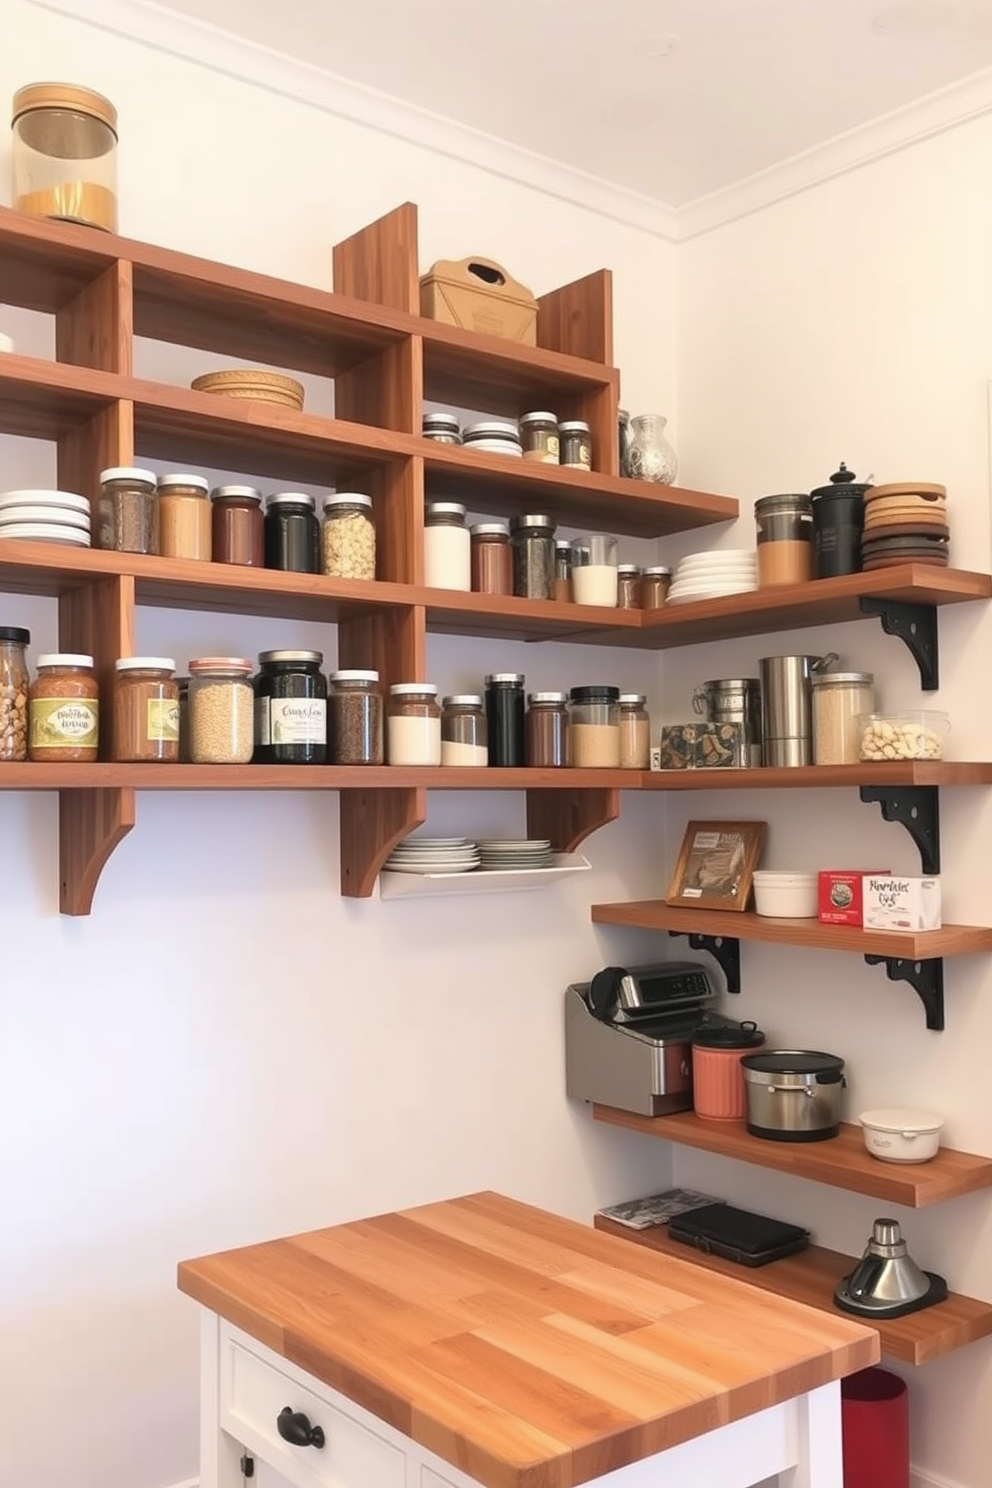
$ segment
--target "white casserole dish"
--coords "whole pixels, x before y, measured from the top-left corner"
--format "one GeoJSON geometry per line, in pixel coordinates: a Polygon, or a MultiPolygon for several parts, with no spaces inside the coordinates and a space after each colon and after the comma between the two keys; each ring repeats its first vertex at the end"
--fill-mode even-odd
{"type": "Polygon", "coordinates": [[[861,1124],[866,1148],[871,1155],[883,1161],[906,1163],[924,1162],[934,1158],[939,1148],[943,1118],[935,1113],[913,1108],[888,1108],[863,1112],[858,1118],[861,1124]]]}

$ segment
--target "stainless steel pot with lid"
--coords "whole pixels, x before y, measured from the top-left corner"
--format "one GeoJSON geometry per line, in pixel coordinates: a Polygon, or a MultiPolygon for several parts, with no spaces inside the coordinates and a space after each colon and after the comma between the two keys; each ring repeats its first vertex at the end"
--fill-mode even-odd
{"type": "Polygon", "coordinates": [[[841,1118],[843,1091],[846,1087],[843,1058],[819,1051],[772,1050],[744,1056],[741,1063],[745,1083],[747,1129],[754,1135],[772,1140],[802,1142],[825,1140],[836,1136],[841,1118]]]}

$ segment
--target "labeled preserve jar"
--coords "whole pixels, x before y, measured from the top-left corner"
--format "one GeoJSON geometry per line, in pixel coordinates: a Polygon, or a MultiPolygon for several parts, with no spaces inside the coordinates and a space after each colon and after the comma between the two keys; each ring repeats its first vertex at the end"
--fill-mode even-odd
{"type": "Polygon", "coordinates": [[[162,476],[158,482],[159,554],[164,557],[210,562],[212,555],[212,517],[208,481],[198,475],[186,473],[174,473],[162,476]]]}
{"type": "Polygon", "coordinates": [[[555,464],[559,464],[559,430],[556,416],[552,412],[539,411],[525,414],[520,419],[519,427],[524,459],[532,462],[555,464]]]}
{"type": "Polygon", "coordinates": [[[502,520],[473,525],[470,530],[471,556],[471,587],[474,592],[505,595],[513,593],[513,571],[508,524],[502,520]]]}
{"type": "Polygon", "coordinates": [[[30,631],[19,627],[0,627],[0,762],[24,762],[28,757],[28,709],[29,675],[26,659],[26,649],[30,641],[30,631]]]}
{"type": "Polygon", "coordinates": [[[769,496],[756,501],[754,510],[757,530],[757,575],[759,588],[808,582],[813,577],[813,521],[811,499],[807,494],[769,496]]]}
{"type": "Polygon", "coordinates": [[[192,763],[215,764],[248,764],[252,759],[254,740],[254,698],[251,680],[253,665],[248,658],[208,657],[189,661],[190,679],[188,695],[190,754],[192,763]]]}
{"type": "Polygon", "coordinates": [[[322,558],[324,575],[333,577],[366,580],[374,580],[376,575],[376,531],[372,515],[372,501],[369,496],[358,493],[340,493],[325,499],[323,507],[322,558]]]}
{"type": "Polygon", "coordinates": [[[223,485],[211,491],[212,519],[212,561],[240,566],[264,567],[264,536],[261,491],[246,485],[223,485]]]}
{"type": "Polygon", "coordinates": [[[485,696],[488,737],[489,765],[497,767],[518,767],[524,764],[525,707],[523,674],[511,673],[489,674],[485,679],[485,696]]]}
{"type": "Polygon", "coordinates": [[[328,759],[330,763],[342,765],[381,765],[384,759],[383,702],[379,687],[379,672],[374,670],[346,669],[330,674],[328,694],[328,759]]]}
{"type": "Polygon", "coordinates": [[[527,514],[511,518],[510,526],[513,566],[513,593],[518,596],[535,599],[552,599],[554,595],[555,573],[555,536],[556,524],[550,516],[535,514],[527,514]]]}
{"type": "Polygon", "coordinates": [[[449,695],[443,699],[441,723],[441,764],[445,766],[466,767],[479,767],[488,765],[487,722],[481,695],[449,695]]]}
{"type": "Polygon", "coordinates": [[[117,232],[117,114],[114,105],[102,95],[85,87],[63,83],[37,83],[20,88],[14,95],[12,117],[12,156],[14,207],[19,211],[38,216],[81,223],[111,232],[117,232]]]}
{"type": "Polygon", "coordinates": [[[592,467],[592,446],[590,425],[586,422],[577,420],[563,422],[559,425],[560,445],[560,462],[562,466],[590,471],[592,467]]]}
{"type": "Polygon", "coordinates": [[[621,694],[619,700],[619,727],[620,741],[619,762],[620,768],[646,770],[650,764],[650,718],[646,706],[646,694],[621,694]]]}
{"type": "Polygon", "coordinates": [[[470,591],[472,584],[470,533],[465,521],[466,510],[463,505],[453,502],[433,502],[426,505],[424,523],[424,582],[427,587],[464,591],[470,591]]]}
{"type": "Polygon", "coordinates": [[[525,724],[525,764],[534,768],[561,768],[569,765],[568,739],[569,723],[565,692],[537,692],[529,695],[525,724]]]}
{"type": "Polygon", "coordinates": [[[295,764],[323,764],[326,760],[327,720],[327,683],[321,671],[324,656],[317,650],[271,650],[259,654],[259,670],[254,683],[254,763],[295,764]]]}
{"type": "Polygon", "coordinates": [[[65,762],[91,762],[97,760],[99,740],[99,689],[94,673],[94,661],[92,655],[69,653],[49,653],[37,658],[37,676],[30,686],[28,702],[29,740],[29,758],[34,761],[65,762]]]}
{"type": "Polygon", "coordinates": [[[97,536],[100,549],[150,554],[158,553],[158,522],[157,479],[153,471],[135,467],[112,467],[100,472],[101,491],[97,504],[97,536]]]}
{"type": "Polygon", "coordinates": [[[572,765],[577,768],[620,768],[620,728],[619,689],[611,686],[591,685],[572,688],[569,697],[569,734],[572,765]]]}
{"type": "Polygon", "coordinates": [[[817,765],[856,764],[861,760],[862,725],[858,715],[874,712],[875,706],[874,676],[870,673],[850,672],[816,672],[811,675],[812,697],[813,762],[817,765]]]}
{"type": "Polygon", "coordinates": [[[267,568],[290,572],[319,573],[321,569],[321,542],[320,525],[316,515],[314,496],[305,493],[297,492],[284,492],[269,496],[264,517],[264,544],[265,564],[267,568]]]}
{"type": "Polygon", "coordinates": [[[175,660],[162,657],[129,657],[116,660],[113,703],[112,757],[119,762],[157,762],[174,763],[179,760],[179,690],[174,678],[175,660]]]}
{"type": "Polygon", "coordinates": [[[387,758],[390,765],[419,765],[436,766],[441,764],[441,712],[437,702],[437,688],[434,684],[411,682],[391,685],[387,722],[387,758]]]}

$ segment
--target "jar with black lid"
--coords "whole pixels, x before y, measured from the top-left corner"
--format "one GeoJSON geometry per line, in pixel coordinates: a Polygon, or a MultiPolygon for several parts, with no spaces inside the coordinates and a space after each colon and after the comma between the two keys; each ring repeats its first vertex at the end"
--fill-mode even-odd
{"type": "Polygon", "coordinates": [[[320,526],[316,513],[314,496],[299,492],[282,492],[269,497],[264,519],[264,538],[265,564],[267,568],[285,571],[317,574],[321,568],[320,526]]]}
{"type": "Polygon", "coordinates": [[[525,723],[525,763],[534,768],[563,768],[569,764],[568,741],[568,716],[566,694],[562,692],[537,692],[528,695],[528,705],[525,723]]]}
{"type": "Polygon", "coordinates": [[[621,748],[620,723],[620,689],[606,684],[572,687],[569,697],[569,732],[572,765],[577,768],[619,768],[621,748]]]}
{"type": "Polygon", "coordinates": [[[321,670],[323,657],[320,651],[275,650],[259,653],[259,672],[255,680],[255,736],[254,763],[292,764],[323,764],[326,759],[326,739],[327,685],[321,670]]]}
{"type": "Polygon", "coordinates": [[[524,740],[525,726],[524,675],[515,673],[489,674],[485,680],[485,694],[488,741],[488,764],[497,767],[522,767],[525,759],[524,740]]]}
{"type": "Polygon", "coordinates": [[[553,599],[555,580],[555,549],[554,536],[557,524],[547,515],[528,514],[514,517],[510,521],[511,543],[513,559],[513,593],[518,596],[535,599],[553,599]]]}
{"type": "Polygon", "coordinates": [[[28,712],[29,674],[26,658],[26,649],[30,642],[30,632],[22,627],[0,627],[0,762],[22,762],[28,759],[28,712]]]}
{"type": "Polygon", "coordinates": [[[862,552],[861,545],[865,511],[865,493],[872,488],[870,482],[859,483],[853,471],[848,470],[845,463],[841,462],[839,469],[830,476],[830,484],[813,490],[811,494],[813,533],[813,570],[815,578],[825,578],[860,572],[862,567],[862,552]]]}

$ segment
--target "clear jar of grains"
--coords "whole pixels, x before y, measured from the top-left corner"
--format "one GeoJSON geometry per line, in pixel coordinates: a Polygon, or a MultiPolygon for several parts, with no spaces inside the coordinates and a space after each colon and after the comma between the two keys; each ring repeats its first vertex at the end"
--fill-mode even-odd
{"type": "Polygon", "coordinates": [[[30,631],[19,627],[0,627],[0,762],[24,762],[28,757],[28,708],[29,674],[26,659],[26,648],[30,642],[30,631]]]}
{"type": "Polygon", "coordinates": [[[186,473],[173,473],[161,477],[158,482],[159,554],[164,557],[210,562],[212,556],[212,519],[208,481],[198,475],[186,473]]]}
{"type": "Polygon", "coordinates": [[[341,765],[382,765],[384,756],[383,741],[383,705],[379,687],[379,672],[374,670],[347,669],[331,673],[329,679],[328,706],[328,755],[330,763],[341,765]]]}
{"type": "Polygon", "coordinates": [[[387,724],[387,752],[389,765],[441,765],[441,713],[437,701],[437,685],[420,682],[394,683],[390,688],[387,724]]]}
{"type": "Polygon", "coordinates": [[[97,536],[100,549],[149,554],[158,554],[158,503],[156,497],[157,480],[154,472],[136,467],[112,467],[100,472],[101,493],[97,503],[97,536]]]}
{"type": "Polygon", "coordinates": [[[466,695],[449,695],[443,699],[441,723],[441,762],[442,766],[473,767],[488,765],[487,723],[482,696],[466,695]]]}
{"type": "Polygon", "coordinates": [[[113,703],[112,755],[116,762],[177,762],[179,758],[179,689],[174,678],[175,660],[163,657],[130,657],[117,659],[113,703]]]}
{"type": "Polygon", "coordinates": [[[858,715],[873,712],[875,707],[874,675],[869,673],[824,672],[811,675],[812,698],[813,760],[815,765],[856,764],[861,760],[861,740],[862,730],[858,715]]]}
{"type": "Polygon", "coordinates": [[[190,755],[192,763],[245,764],[251,762],[254,743],[254,698],[251,680],[253,663],[247,658],[209,657],[190,660],[189,711],[190,755]]]}
{"type": "Polygon", "coordinates": [[[326,498],[323,505],[324,517],[322,536],[322,552],[323,574],[332,577],[371,580],[376,578],[376,531],[372,516],[372,501],[369,496],[358,493],[339,493],[326,498]]]}
{"type": "Polygon", "coordinates": [[[646,770],[650,764],[650,718],[646,708],[646,694],[621,694],[619,700],[620,768],[646,770]]]}
{"type": "Polygon", "coordinates": [[[100,707],[98,684],[94,675],[94,660],[91,655],[71,653],[52,653],[38,656],[37,675],[29,689],[28,712],[29,734],[28,752],[30,760],[73,763],[94,762],[98,756],[100,707]]]}
{"type": "Polygon", "coordinates": [[[569,699],[569,730],[572,765],[577,768],[619,768],[620,760],[619,689],[611,686],[591,685],[571,688],[569,699]]]}

